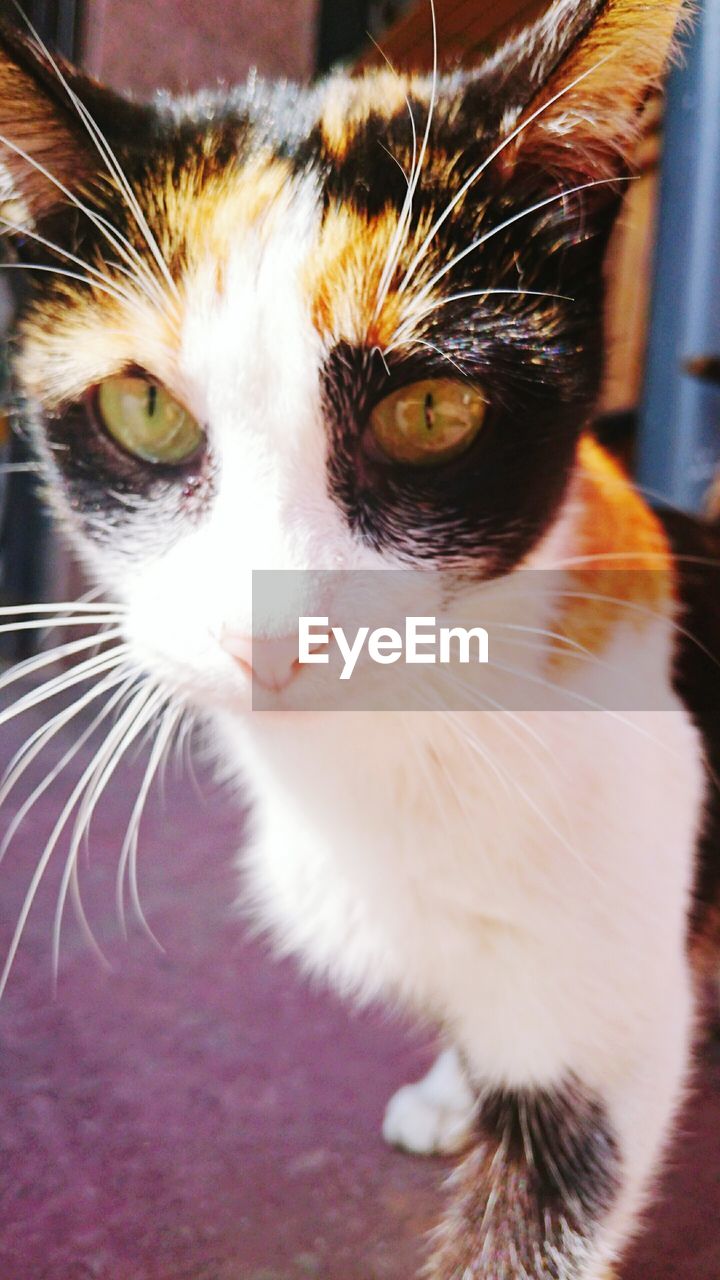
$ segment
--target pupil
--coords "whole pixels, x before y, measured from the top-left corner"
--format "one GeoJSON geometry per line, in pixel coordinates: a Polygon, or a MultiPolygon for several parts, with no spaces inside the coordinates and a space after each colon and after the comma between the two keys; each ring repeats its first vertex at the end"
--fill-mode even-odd
{"type": "Polygon", "coordinates": [[[424,415],[425,426],[428,431],[432,431],[435,424],[434,398],[432,393],[427,393],[425,397],[423,409],[424,415]]]}
{"type": "Polygon", "coordinates": [[[157,386],[150,384],[148,388],[148,414],[151,418],[155,415],[157,404],[157,386]]]}

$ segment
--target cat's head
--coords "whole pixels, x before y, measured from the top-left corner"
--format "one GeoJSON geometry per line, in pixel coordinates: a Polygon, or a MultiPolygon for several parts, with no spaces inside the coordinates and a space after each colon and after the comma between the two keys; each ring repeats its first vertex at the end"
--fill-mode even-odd
{"type": "Polygon", "coordinates": [[[34,429],[54,507],[100,581],[128,608],[127,634],[144,663],[198,696],[241,702],[247,693],[247,641],[252,629],[251,569],[306,570],[307,598],[292,605],[309,614],[333,612],[313,572],[417,566],[488,579],[526,562],[555,521],[600,378],[603,248],[627,177],[641,104],[662,70],[679,5],[664,0],[556,0],[544,18],[471,73],[405,78],[387,70],[358,79],[339,76],[309,90],[263,85],[148,106],[124,102],[10,33],[2,35],[0,86],[2,217],[29,275],[15,365],[21,386],[35,410],[34,429]]]}

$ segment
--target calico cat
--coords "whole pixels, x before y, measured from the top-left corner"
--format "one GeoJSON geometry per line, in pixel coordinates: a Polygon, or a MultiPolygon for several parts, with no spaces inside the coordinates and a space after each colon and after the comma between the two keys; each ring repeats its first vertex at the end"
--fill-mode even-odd
{"type": "Polygon", "coordinates": [[[720,909],[717,843],[720,701],[712,649],[720,622],[710,570],[719,553],[714,532],[654,514],[587,432],[601,370],[604,249],[629,175],[641,107],[662,74],[682,5],[668,0],[560,0],[473,71],[408,78],[385,70],[355,79],[340,75],[307,90],[252,81],[245,90],[140,105],[122,100],[8,30],[2,36],[0,112],[3,216],[30,288],[19,323],[15,364],[52,508],[92,576],[115,602],[78,611],[112,624],[106,647],[65,680],[95,677],[117,723],[74,799],[87,812],[114,757],[165,708],[152,756],[156,762],[184,706],[208,715],[225,758],[255,799],[255,836],[242,858],[244,894],[284,948],[356,998],[390,997],[439,1024],[448,1044],[429,1076],[390,1101],[385,1136],[412,1151],[466,1151],[428,1269],[435,1280],[602,1280],[622,1253],[651,1187],[687,1077],[699,974],[717,973],[720,909]],[[360,660],[349,699],[322,713],[303,710],[316,668],[300,668],[293,625],[301,614],[343,622],[351,606],[327,576],[405,569],[505,624],[505,588],[530,571],[537,591],[516,629],[524,672],[568,695],[562,708],[510,712],[489,703],[447,711],[441,669],[419,668],[416,684],[428,705],[372,712],[377,667],[360,660]],[[595,674],[620,650],[658,691],[658,709],[592,710],[595,674]],[[252,611],[252,570],[290,571],[299,586],[280,620],[252,611]],[[588,659],[580,669],[566,659],[570,647],[588,659]],[[269,710],[252,710],[254,682],[269,710]]]}

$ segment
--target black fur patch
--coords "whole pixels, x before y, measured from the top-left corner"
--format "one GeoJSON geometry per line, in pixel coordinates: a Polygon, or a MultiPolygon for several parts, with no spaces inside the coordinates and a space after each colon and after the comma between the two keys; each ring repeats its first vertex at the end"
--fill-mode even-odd
{"type": "Polygon", "coordinates": [[[389,374],[379,355],[342,345],[328,357],[323,379],[328,436],[328,472],[330,493],[343,511],[351,528],[373,548],[397,554],[407,563],[425,562],[439,568],[468,567],[486,576],[507,572],[524,557],[551,523],[563,495],[579,437],[596,390],[599,366],[596,326],[602,304],[590,279],[583,286],[584,297],[574,308],[538,298],[489,298],[484,306],[475,302],[448,304],[428,335],[429,345],[389,364],[389,374]],[[457,459],[434,468],[419,468],[387,461],[374,447],[367,420],[374,405],[400,385],[427,378],[464,377],[479,386],[490,401],[486,422],[470,450],[457,459]]]}
{"type": "MultiPolygon", "coordinates": [[[[342,345],[329,355],[323,374],[329,441],[329,488],[351,526],[370,546],[399,554],[406,562],[426,561],[444,569],[474,563],[475,571],[487,576],[513,569],[550,525],[564,493],[577,442],[598,391],[600,368],[604,249],[611,222],[609,207],[600,212],[580,195],[564,197],[558,179],[527,166],[507,183],[500,172],[489,170],[442,225],[414,279],[415,287],[458,258],[441,280],[442,296],[453,299],[424,319],[406,345],[388,353],[385,362],[371,352],[342,345]],[[474,448],[457,460],[434,469],[390,465],[368,447],[367,417],[375,403],[398,386],[421,378],[462,376],[482,387],[491,406],[474,448]],[[487,243],[466,254],[467,247],[486,235],[487,243]]],[[[408,117],[400,113],[384,124],[372,114],[359,128],[345,157],[325,172],[322,155],[315,155],[329,198],[343,200],[368,218],[377,210],[378,194],[399,208],[406,192],[393,156],[411,145],[408,117]]],[[[460,110],[449,112],[445,103],[435,123],[431,161],[415,196],[416,216],[427,225],[438,218],[492,148],[483,129],[460,110]]],[[[418,106],[420,130],[426,116],[418,106]]]]}
{"type": "Polygon", "coordinates": [[[720,906],[720,528],[706,526],[680,513],[659,511],[675,555],[682,611],[676,636],[674,684],[703,736],[708,783],[706,805],[698,847],[693,908],[690,920],[690,939],[693,943],[704,930],[709,919],[720,906]]]}
{"type": "Polygon", "coordinates": [[[90,540],[104,545],[106,552],[123,563],[144,562],[149,554],[165,552],[201,518],[213,500],[215,488],[215,463],[210,449],[186,464],[173,467],[148,463],[127,453],[98,426],[85,403],[80,403],[45,421],[43,430],[36,426],[34,431],[38,451],[49,473],[49,498],[62,488],[75,521],[90,540]]]}
{"type": "Polygon", "coordinates": [[[497,1091],[484,1095],[477,1124],[480,1143],[456,1174],[461,1194],[441,1231],[439,1245],[430,1269],[433,1280],[556,1280],[567,1280],[584,1275],[596,1233],[612,1206],[620,1184],[621,1159],[603,1103],[573,1079],[555,1091],[497,1091]]]}

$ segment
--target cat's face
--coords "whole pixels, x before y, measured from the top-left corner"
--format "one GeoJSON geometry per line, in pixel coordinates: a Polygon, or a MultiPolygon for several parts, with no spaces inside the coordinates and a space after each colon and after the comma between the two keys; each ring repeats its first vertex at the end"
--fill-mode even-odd
{"type": "MultiPolygon", "coordinates": [[[[143,663],[200,699],[245,704],[248,696],[247,640],[253,630],[252,569],[304,570],[303,599],[288,601],[288,615],[343,612],[316,571],[421,566],[484,579],[507,573],[529,558],[556,518],[599,378],[603,250],[647,73],[627,76],[620,95],[604,66],[614,12],[638,47],[618,46],[613,78],[637,61],[641,33],[627,26],[627,5],[571,5],[562,0],[544,23],[470,77],[406,80],[387,72],[354,82],[341,78],[308,92],[252,85],[245,91],[150,109],[123,106],[96,89],[72,80],[104,134],[90,135],[73,89],[15,39],[8,41],[2,84],[15,109],[15,133],[5,120],[6,220],[22,233],[19,253],[32,269],[17,364],[20,382],[36,407],[35,432],[55,508],[96,575],[128,609],[127,634],[143,663]],[[601,17],[584,31],[591,9],[601,17]]],[[[657,3],[654,21],[664,39],[668,20],[657,3]]],[[[286,624],[275,617],[266,629],[277,638],[286,624]]]]}

